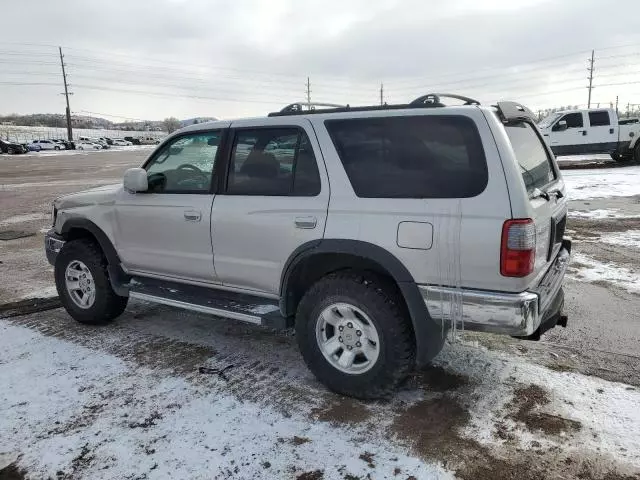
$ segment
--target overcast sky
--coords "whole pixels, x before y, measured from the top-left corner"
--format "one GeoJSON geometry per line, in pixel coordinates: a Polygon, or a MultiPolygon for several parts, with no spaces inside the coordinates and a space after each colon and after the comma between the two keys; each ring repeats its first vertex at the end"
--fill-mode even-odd
{"type": "Polygon", "coordinates": [[[380,84],[384,82],[384,100],[401,103],[434,90],[468,94],[486,102],[507,98],[521,101],[535,109],[563,105],[587,104],[587,60],[593,47],[596,51],[594,103],[614,101],[640,103],[640,32],[638,0],[603,1],[599,0],[450,0],[438,3],[424,0],[244,0],[224,1],[202,0],[111,0],[104,2],[81,0],[3,0],[0,36],[0,113],[65,112],[57,46],[62,44],[72,89],[71,106],[73,113],[92,112],[114,116],[109,119],[211,116],[222,118],[263,114],[304,97],[306,78],[310,76],[312,100],[357,104],[379,102],[380,84]]]}

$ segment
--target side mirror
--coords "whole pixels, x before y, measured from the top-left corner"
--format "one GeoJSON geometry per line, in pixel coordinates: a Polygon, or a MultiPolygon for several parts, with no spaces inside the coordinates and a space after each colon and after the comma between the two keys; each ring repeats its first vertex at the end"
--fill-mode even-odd
{"type": "Polygon", "coordinates": [[[123,183],[124,189],[130,193],[143,192],[148,191],[148,186],[147,173],[145,169],[139,168],[130,168],[125,172],[124,177],[123,183]]]}
{"type": "Polygon", "coordinates": [[[554,130],[559,131],[564,131],[568,129],[567,122],[564,120],[562,120],[557,123],[555,128],[554,129],[554,130]]]}

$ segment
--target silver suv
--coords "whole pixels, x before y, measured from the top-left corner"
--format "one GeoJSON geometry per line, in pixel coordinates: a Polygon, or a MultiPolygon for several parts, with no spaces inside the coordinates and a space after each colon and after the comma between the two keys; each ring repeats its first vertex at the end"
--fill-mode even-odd
{"type": "Polygon", "coordinates": [[[159,145],[141,168],[127,170],[122,185],[108,186],[58,198],[53,204],[53,229],[46,235],[46,253],[55,270],[56,285],[63,305],[76,321],[93,324],[110,322],[124,311],[129,297],[277,328],[295,327],[298,344],[309,369],[331,390],[360,398],[380,397],[390,392],[416,366],[430,361],[441,350],[448,329],[460,327],[533,339],[557,324],[565,325],[562,284],[572,243],[563,237],[567,210],[565,187],[553,155],[541,137],[528,109],[511,101],[488,107],[466,97],[430,94],[408,104],[373,107],[311,108],[296,103],[267,117],[197,124],[177,131],[159,145]],[[445,107],[441,97],[454,97],[465,104],[445,107]]]}

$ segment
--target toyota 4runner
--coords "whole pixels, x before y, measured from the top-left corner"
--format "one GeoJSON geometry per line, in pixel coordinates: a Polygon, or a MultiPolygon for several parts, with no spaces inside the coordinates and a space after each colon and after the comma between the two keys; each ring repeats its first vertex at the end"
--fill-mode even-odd
{"type": "Polygon", "coordinates": [[[158,146],[141,168],[127,169],[123,183],[60,197],[53,203],[53,228],[46,234],[46,255],[55,269],[56,286],[63,306],[76,321],[92,324],[107,323],[123,313],[130,297],[275,328],[295,327],[297,343],[308,367],[331,390],[365,399],[387,395],[414,367],[430,361],[441,350],[448,329],[460,327],[533,339],[556,324],[566,325],[562,285],[572,242],[563,238],[567,211],[565,186],[552,153],[543,140],[527,107],[509,101],[486,107],[464,96],[429,94],[403,105],[319,108],[296,103],[266,117],[191,125],[172,134],[158,146]],[[461,105],[444,106],[444,97],[462,101],[461,105]]]}

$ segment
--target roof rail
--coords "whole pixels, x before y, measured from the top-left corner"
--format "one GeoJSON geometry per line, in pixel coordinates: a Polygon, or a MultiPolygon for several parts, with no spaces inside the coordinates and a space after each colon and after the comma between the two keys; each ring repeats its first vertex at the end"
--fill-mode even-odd
{"type": "Polygon", "coordinates": [[[465,105],[480,105],[480,102],[474,99],[468,97],[455,94],[441,93],[430,93],[417,98],[410,103],[411,106],[442,107],[446,105],[440,102],[440,97],[451,98],[463,101],[465,105]]]}
{"type": "Polygon", "coordinates": [[[446,98],[451,98],[463,101],[465,105],[480,105],[480,102],[471,98],[455,94],[439,93],[432,93],[420,97],[407,104],[389,104],[351,107],[350,105],[342,105],[327,103],[295,102],[289,105],[277,112],[268,113],[268,117],[322,113],[333,113],[363,111],[390,110],[420,108],[432,108],[443,107],[447,106],[440,101],[441,97],[446,98]],[[328,107],[319,109],[315,107],[328,107]]]}

